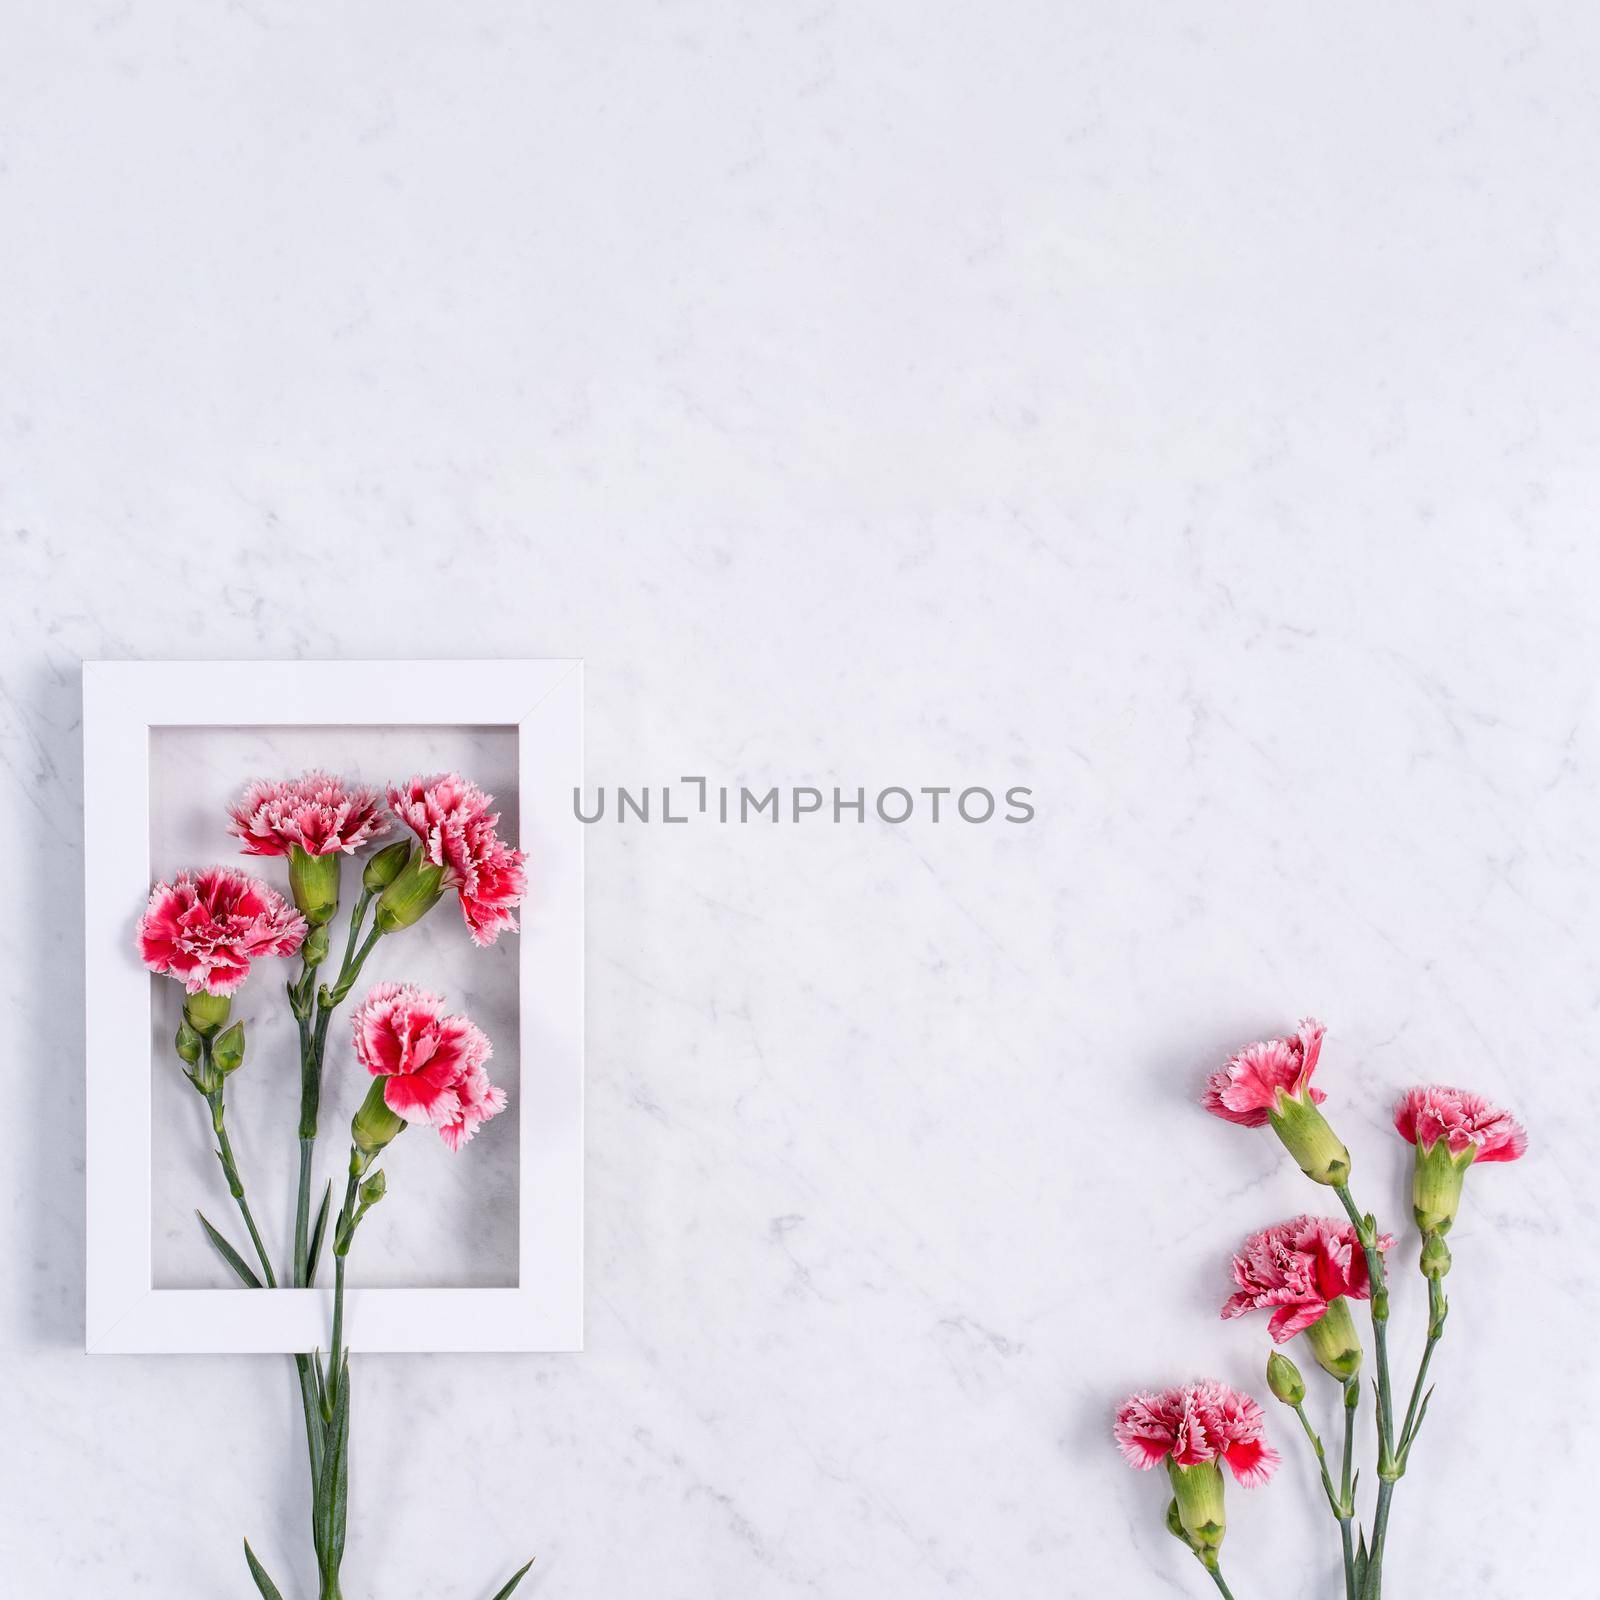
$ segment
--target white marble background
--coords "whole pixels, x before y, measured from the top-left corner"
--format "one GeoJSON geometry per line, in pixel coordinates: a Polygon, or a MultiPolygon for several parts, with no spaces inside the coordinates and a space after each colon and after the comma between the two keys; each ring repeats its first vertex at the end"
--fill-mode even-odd
{"type": "MultiPolygon", "coordinates": [[[[1403,1162],[1383,1109],[1400,1085],[1438,1076],[1506,1097],[1533,1129],[1528,1160],[1472,1178],[1434,1413],[1397,1502],[1390,1597],[1576,1594],[1589,1567],[1596,1274],[1594,1014],[1600,1001],[1600,545],[1597,16],[1583,5],[914,4],[115,4],[13,7],[0,64],[1,835],[8,847],[0,1229],[0,1569],[14,1595],[247,1596],[238,1538],[248,1532],[296,1598],[311,1593],[293,1384],[278,1360],[83,1357],[79,667],[82,657],[585,655],[591,782],[1031,783],[1033,826],[596,827],[590,838],[588,1351],[573,1358],[369,1358],[359,1371],[350,1595],[481,1600],[530,1552],[536,1600],[856,1600],[1199,1593],[1203,1576],[1159,1526],[1165,1494],[1112,1453],[1107,1418],[1127,1387],[1202,1372],[1259,1384],[1263,1331],[1216,1320],[1229,1246],[1314,1198],[1267,1140],[1202,1117],[1197,1076],[1228,1047],[1315,1009],[1333,1026],[1323,1078],[1367,1195],[1398,1217],[1403,1162]]],[[[1300,1451],[1276,1485],[1234,1497],[1228,1552],[1239,1600],[1334,1596],[1331,1531],[1300,1451]]],[[[1404,1275],[1396,1342],[1415,1349],[1418,1293],[1404,1275]]]]}

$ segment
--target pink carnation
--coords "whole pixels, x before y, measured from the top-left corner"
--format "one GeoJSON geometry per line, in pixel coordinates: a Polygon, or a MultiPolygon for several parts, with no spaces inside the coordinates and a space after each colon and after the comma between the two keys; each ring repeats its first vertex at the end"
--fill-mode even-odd
{"type": "Polygon", "coordinates": [[[1527,1136],[1520,1124],[1508,1113],[1481,1096],[1440,1084],[1409,1089],[1396,1106],[1394,1117],[1395,1128],[1406,1140],[1426,1150],[1442,1139],[1446,1140],[1450,1155],[1456,1158],[1471,1148],[1474,1162],[1503,1162],[1518,1159],[1526,1151],[1527,1136]]]}
{"type": "Polygon", "coordinates": [[[420,838],[426,860],[445,869],[444,885],[457,889],[464,918],[476,945],[491,945],[501,931],[518,929],[514,912],[526,891],[525,854],[502,841],[496,832],[498,814],[488,811],[493,798],[453,772],[430,780],[415,776],[405,785],[389,789],[390,807],[420,838]]]}
{"type": "MultiPolygon", "coordinates": [[[[1346,1222],[1303,1215],[1252,1234],[1233,1258],[1232,1273],[1239,1290],[1224,1305],[1221,1316],[1232,1319],[1252,1310],[1274,1308],[1268,1329],[1275,1342],[1285,1343],[1320,1319],[1334,1298],[1368,1299],[1370,1287],[1366,1258],[1352,1226],[1346,1222]]],[[[1386,1251],[1393,1245],[1392,1235],[1379,1237],[1378,1249],[1386,1251]]]]}
{"type": "Polygon", "coordinates": [[[1223,1459],[1243,1486],[1264,1484],[1278,1467],[1280,1456],[1264,1439],[1264,1414],[1255,1400],[1213,1380],[1152,1393],[1136,1394],[1123,1403],[1115,1419],[1114,1436],[1126,1459],[1138,1469],[1149,1470],[1169,1457],[1183,1468],[1223,1459]]]}
{"type": "Polygon", "coordinates": [[[180,873],[172,883],[157,883],[137,928],[141,959],[154,972],[179,978],[189,993],[231,996],[249,975],[252,961],[264,956],[293,956],[307,933],[306,922],[277,892],[249,874],[221,866],[196,874],[180,873]]]}
{"type": "Polygon", "coordinates": [[[455,1152],[470,1140],[480,1125],[506,1108],[506,1093],[491,1084],[484,1068],[492,1049],[485,1035],[465,1017],[445,1015],[442,998],[414,986],[389,983],[375,986],[355,1012],[353,1024],[357,1057],[373,1076],[385,1078],[384,1099],[390,1110],[405,1120],[425,1122],[439,1129],[444,1142],[455,1152]]]}
{"type": "Polygon", "coordinates": [[[1321,1023],[1305,1018],[1294,1037],[1253,1043],[1238,1053],[1208,1079],[1202,1102],[1206,1110],[1228,1121],[1251,1127],[1267,1124],[1269,1113],[1279,1110],[1281,1095],[1320,1104],[1326,1096],[1310,1084],[1326,1029],[1321,1023]]]}
{"type": "Polygon", "coordinates": [[[249,786],[241,800],[231,807],[228,831],[243,841],[245,854],[257,856],[286,856],[296,844],[313,857],[339,852],[347,854],[387,831],[388,823],[378,810],[379,798],[375,791],[356,785],[346,787],[340,779],[318,770],[294,779],[276,781],[258,780],[249,786]]]}

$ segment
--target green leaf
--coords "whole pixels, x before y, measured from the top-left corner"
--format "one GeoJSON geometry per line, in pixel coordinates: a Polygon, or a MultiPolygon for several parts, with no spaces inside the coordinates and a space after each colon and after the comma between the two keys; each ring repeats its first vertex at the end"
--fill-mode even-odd
{"type": "Polygon", "coordinates": [[[248,1540],[244,1540],[244,1549],[249,1569],[260,1593],[267,1600],[283,1600],[281,1592],[263,1568],[249,1545],[248,1540]]]}
{"type": "Polygon", "coordinates": [[[259,1289],[263,1286],[260,1280],[240,1255],[198,1210],[196,1214],[211,1242],[248,1288],[259,1289]]]}
{"type": "Polygon", "coordinates": [[[337,1574],[345,1545],[348,1481],[348,1453],[350,1386],[336,1371],[333,1376],[334,1409],[327,1431],[322,1470],[313,1505],[314,1540],[320,1566],[324,1574],[337,1574]]]}
{"type": "Polygon", "coordinates": [[[306,1283],[314,1286],[329,1214],[333,1182],[329,1179],[308,1246],[306,1283]]]}
{"type": "Polygon", "coordinates": [[[492,1600],[507,1600],[531,1568],[534,1563],[532,1559],[515,1573],[505,1586],[496,1593],[492,1600]]]}
{"type": "Polygon", "coordinates": [[[314,1375],[311,1355],[297,1354],[295,1360],[301,1391],[308,1450],[310,1474],[313,1487],[319,1479],[323,1449],[323,1429],[320,1411],[319,1391],[320,1379],[320,1361],[314,1375]]]}
{"type": "Polygon", "coordinates": [[[340,1373],[338,1410],[336,1417],[335,1456],[337,1464],[329,1539],[332,1571],[336,1574],[342,1560],[346,1539],[348,1486],[350,1399],[351,1389],[347,1367],[340,1373]]]}
{"type": "Polygon", "coordinates": [[[1365,1592],[1369,1556],[1363,1528],[1360,1533],[1355,1560],[1356,1594],[1361,1595],[1365,1592]]]}

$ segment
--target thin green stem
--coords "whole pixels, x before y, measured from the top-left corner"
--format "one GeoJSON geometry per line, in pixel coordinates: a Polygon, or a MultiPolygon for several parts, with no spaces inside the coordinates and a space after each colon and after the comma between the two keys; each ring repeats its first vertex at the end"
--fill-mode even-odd
{"type": "Polygon", "coordinates": [[[262,1267],[267,1287],[273,1288],[277,1286],[271,1262],[255,1222],[238,1172],[231,1145],[223,1121],[222,1097],[219,1090],[214,1110],[215,1126],[222,1163],[229,1180],[231,1190],[244,1221],[262,1267]]]}
{"type": "Polygon", "coordinates": [[[1402,1468],[1421,1423],[1421,1410],[1425,1403],[1425,1384],[1434,1349],[1442,1338],[1448,1308],[1440,1278],[1429,1278],[1430,1319],[1426,1340],[1401,1432],[1399,1448],[1402,1468]]]}
{"type": "Polygon", "coordinates": [[[1218,1566],[1202,1558],[1202,1564],[1209,1574],[1220,1593],[1228,1600],[1236,1600],[1232,1592],[1222,1575],[1218,1566]]]}
{"type": "Polygon", "coordinates": [[[332,1332],[332,1353],[335,1393],[339,1383],[343,1381],[344,1363],[342,1352],[342,1331],[343,1325],[346,1257],[342,1254],[335,1257],[335,1268],[336,1280],[332,1332]]]}
{"type": "Polygon", "coordinates": [[[1388,1291],[1383,1252],[1379,1247],[1376,1223],[1357,1208],[1347,1185],[1334,1186],[1362,1245],[1369,1274],[1369,1306],[1374,1338],[1378,1391],[1377,1425],[1380,1448],[1380,1476],[1392,1471],[1394,1464],[1394,1445],[1393,1408],[1387,1345],[1388,1291]]]}
{"type": "Polygon", "coordinates": [[[1395,1485],[1394,1479],[1382,1479],[1380,1483],[1369,1551],[1369,1562],[1364,1594],[1365,1600],[1375,1600],[1380,1593],[1381,1571],[1391,1501],[1395,1485]]]}
{"type": "Polygon", "coordinates": [[[375,892],[364,886],[351,915],[346,947],[341,965],[341,972],[349,968],[357,944],[358,932],[375,892]]]}
{"type": "Polygon", "coordinates": [[[1380,1594],[1382,1557],[1394,1484],[1404,1469],[1402,1459],[1397,1455],[1387,1336],[1389,1299],[1385,1266],[1375,1220],[1358,1209],[1347,1185],[1334,1186],[1363,1248],[1369,1276],[1369,1306],[1374,1339],[1374,1354],[1377,1377],[1377,1430],[1379,1450],[1379,1487],[1363,1594],[1364,1600],[1372,1600],[1380,1594]]]}
{"type": "Polygon", "coordinates": [[[1293,1408],[1312,1447],[1317,1461],[1322,1483],[1329,1506],[1337,1519],[1341,1513],[1341,1502],[1335,1489],[1328,1469],[1325,1450],[1322,1442],[1306,1414],[1303,1403],[1299,1403],[1293,1408]]]}
{"type": "Polygon", "coordinates": [[[332,1333],[333,1391],[332,1400],[336,1400],[338,1384],[342,1381],[344,1363],[342,1341],[343,1332],[346,1258],[360,1213],[356,1209],[359,1182],[367,1164],[358,1150],[352,1147],[346,1193],[336,1226],[334,1242],[335,1288],[332,1333]]]}
{"type": "Polygon", "coordinates": [[[1341,1544],[1345,1578],[1346,1600],[1357,1600],[1355,1558],[1352,1528],[1354,1513],[1354,1486],[1352,1476],[1355,1422],[1360,1396],[1360,1379],[1353,1377],[1345,1382],[1343,1390],[1344,1420],[1341,1483],[1341,1511],[1340,1516],[1341,1544]]]}
{"type": "Polygon", "coordinates": [[[261,1265],[267,1286],[276,1288],[276,1280],[272,1266],[249,1206],[243,1182],[225,1125],[225,1093],[226,1077],[215,1065],[212,1039],[202,1037],[197,1075],[191,1075],[191,1079],[202,1091],[209,1107],[219,1160],[231,1194],[239,1209],[261,1265]]]}
{"type": "Polygon", "coordinates": [[[1293,1408],[1310,1443],[1316,1458],[1326,1499],[1339,1528],[1346,1583],[1346,1600],[1355,1600],[1354,1557],[1351,1524],[1354,1512],[1351,1476],[1354,1408],[1349,1402],[1351,1393],[1359,1394],[1359,1386],[1353,1382],[1344,1385],[1345,1407],[1344,1440],[1341,1487],[1336,1491],[1329,1469],[1324,1445],[1306,1413],[1303,1403],[1296,1403],[1293,1408]]]}
{"type": "Polygon", "coordinates": [[[310,1280],[308,1252],[314,1151],[317,1135],[327,1033],[333,1009],[350,989],[377,935],[357,952],[359,933],[375,893],[364,886],[351,913],[344,956],[333,992],[318,990],[313,1006],[312,994],[317,966],[307,964],[297,989],[291,991],[291,1002],[298,1022],[301,1056],[300,1162],[295,1234],[295,1284],[308,1287],[310,1280]]]}

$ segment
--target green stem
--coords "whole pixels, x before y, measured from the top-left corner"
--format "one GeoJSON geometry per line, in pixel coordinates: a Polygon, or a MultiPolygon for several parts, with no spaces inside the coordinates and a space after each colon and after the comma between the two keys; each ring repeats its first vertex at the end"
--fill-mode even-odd
{"type": "Polygon", "coordinates": [[[1360,1379],[1353,1377],[1344,1384],[1343,1399],[1345,1413],[1342,1456],[1340,1529],[1346,1593],[1346,1600],[1357,1600],[1355,1558],[1352,1531],[1354,1512],[1354,1488],[1352,1475],[1355,1422],[1360,1396],[1360,1379]]]}
{"type": "Polygon", "coordinates": [[[1316,1456],[1322,1483],[1329,1506],[1337,1519],[1341,1514],[1341,1502],[1335,1489],[1328,1469],[1325,1450],[1322,1442],[1306,1414],[1302,1402],[1293,1407],[1316,1456]]]}
{"type": "Polygon", "coordinates": [[[309,1227],[314,1149],[317,1135],[327,1032],[333,1009],[347,994],[375,940],[377,931],[357,955],[357,941],[374,893],[364,887],[350,915],[345,953],[333,992],[318,990],[313,1011],[312,991],[317,967],[305,966],[298,990],[290,996],[299,1026],[301,1057],[300,1165],[295,1227],[295,1283],[309,1287],[309,1227]]]}
{"type": "Polygon", "coordinates": [[[274,1289],[277,1285],[271,1262],[253,1217],[241,1180],[238,1176],[230,1142],[221,1118],[222,1106],[219,1094],[217,1105],[217,1135],[224,1168],[230,1179],[230,1186],[261,1264],[267,1286],[274,1289]]]}
{"type": "Polygon", "coordinates": [[[1429,1278],[1430,1319],[1426,1340],[1401,1432],[1399,1449],[1402,1469],[1420,1423],[1420,1409],[1424,1402],[1426,1377],[1434,1350],[1442,1337],[1448,1308],[1441,1281],[1437,1278],[1429,1278]]]}
{"type": "Polygon", "coordinates": [[[1207,1561],[1202,1557],[1202,1564],[1206,1569],[1220,1593],[1228,1600],[1236,1600],[1232,1592],[1222,1575],[1219,1566],[1207,1561]]]}
{"type": "MultiPolygon", "coordinates": [[[[352,1148],[346,1194],[336,1227],[334,1247],[335,1270],[336,1276],[332,1334],[332,1356],[335,1375],[342,1369],[342,1335],[344,1315],[344,1295],[346,1258],[354,1229],[354,1217],[359,1180],[360,1160],[359,1152],[352,1148]]],[[[335,1377],[335,1395],[339,1380],[335,1377]]]]}
{"type": "MultiPolygon", "coordinates": [[[[319,963],[303,963],[302,979],[290,991],[291,1006],[297,1019],[301,1062],[301,1100],[299,1130],[299,1164],[294,1242],[293,1281],[300,1287],[312,1287],[310,1252],[311,1195],[327,1032],[334,1004],[324,1004],[325,991],[315,989],[319,963]]],[[[300,1352],[295,1357],[305,1427],[312,1496],[315,1503],[327,1447],[326,1426],[312,1357],[300,1352]]],[[[339,1000],[349,991],[373,941],[356,954],[359,932],[375,893],[364,887],[350,914],[347,942],[336,988],[339,1000]]],[[[337,1341],[342,1337],[343,1295],[343,1260],[339,1264],[335,1311],[335,1346],[331,1383],[343,1381],[343,1366],[337,1341]]],[[[322,1576],[321,1600],[341,1600],[337,1571],[322,1576]]]]}
{"type": "Polygon", "coordinates": [[[215,1069],[211,1039],[205,1038],[201,1044],[200,1081],[206,1085],[205,1098],[210,1109],[213,1129],[217,1142],[217,1152],[230,1192],[239,1209],[261,1265],[267,1287],[277,1287],[272,1266],[251,1211],[225,1124],[225,1078],[215,1069]]]}
{"type": "Polygon", "coordinates": [[[1377,1428],[1380,1448],[1379,1472],[1381,1479],[1393,1473],[1395,1463],[1393,1408],[1387,1345],[1387,1324],[1389,1315],[1387,1282],[1382,1250],[1378,1247],[1376,1223],[1358,1209],[1346,1184],[1334,1187],[1362,1244],[1369,1275],[1369,1305],[1374,1337],[1378,1390],[1377,1428]]]}
{"type": "Polygon", "coordinates": [[[1390,1506],[1395,1484],[1394,1479],[1384,1479],[1380,1481],[1370,1547],[1368,1572],[1364,1592],[1365,1600],[1375,1600],[1380,1595],[1381,1571],[1390,1506]]]}

